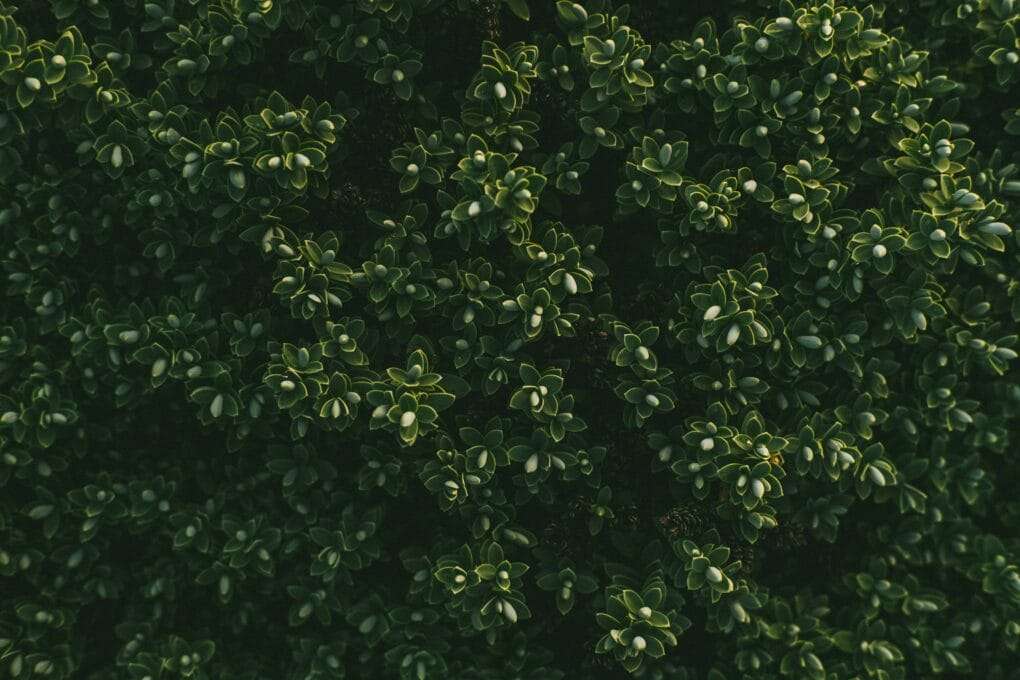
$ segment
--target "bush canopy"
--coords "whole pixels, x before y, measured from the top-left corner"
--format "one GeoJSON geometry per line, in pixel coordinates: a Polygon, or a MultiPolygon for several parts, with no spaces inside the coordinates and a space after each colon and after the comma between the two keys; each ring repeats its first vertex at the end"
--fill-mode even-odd
{"type": "Polygon", "coordinates": [[[1020,3],[1013,0],[580,0],[22,0],[20,8],[0,0],[0,228],[4,293],[0,307],[0,678],[102,680],[583,680],[907,680],[933,677],[1015,679],[1020,651],[1020,505],[1018,485],[1020,218],[1020,3]]]}

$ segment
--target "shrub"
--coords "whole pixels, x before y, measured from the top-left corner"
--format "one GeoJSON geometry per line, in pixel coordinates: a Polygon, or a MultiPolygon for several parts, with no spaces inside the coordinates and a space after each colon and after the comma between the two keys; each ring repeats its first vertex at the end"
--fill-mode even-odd
{"type": "Polygon", "coordinates": [[[1020,5],[1012,0],[735,0],[731,2],[484,0],[43,0],[0,6],[0,211],[6,291],[0,322],[0,675],[14,679],[639,678],[643,679],[1016,677],[1011,660],[1020,649],[1020,478],[1010,462],[1020,408],[1017,356],[1020,291],[1018,260],[1020,5]]]}

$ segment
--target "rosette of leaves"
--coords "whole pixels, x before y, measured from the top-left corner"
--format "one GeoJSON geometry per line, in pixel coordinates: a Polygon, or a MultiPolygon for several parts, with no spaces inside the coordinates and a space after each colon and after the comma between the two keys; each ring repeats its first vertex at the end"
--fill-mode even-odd
{"type": "Polygon", "coordinates": [[[509,459],[504,442],[505,436],[504,429],[508,424],[507,420],[494,417],[486,423],[484,431],[468,426],[459,428],[458,437],[466,447],[465,451],[466,469],[470,472],[479,473],[489,476],[493,475],[497,467],[509,465],[509,459]]]}
{"type": "Polygon", "coordinates": [[[872,114],[873,119],[885,124],[899,123],[915,134],[920,133],[921,126],[920,121],[931,105],[931,98],[919,98],[915,100],[912,95],[911,90],[902,84],[897,90],[896,97],[890,102],[882,102],[880,109],[872,114]]]}
{"type": "Polygon", "coordinates": [[[618,367],[635,366],[639,369],[655,372],[658,364],[657,356],[649,349],[655,343],[659,336],[659,328],[648,322],[641,322],[634,331],[623,323],[615,323],[612,328],[613,336],[619,344],[611,351],[610,358],[618,367]]]}
{"type": "MultiPolygon", "coordinates": [[[[92,67],[92,59],[82,34],[76,27],[71,26],[61,34],[56,43],[41,41],[30,46],[25,55],[26,62],[21,71],[22,78],[15,91],[16,102],[24,109],[37,100],[53,105],[66,91],[71,97],[82,98],[96,85],[98,78],[92,67]]],[[[107,105],[115,105],[117,100],[123,102],[122,93],[112,88],[96,95],[107,105]]],[[[97,120],[97,116],[86,113],[90,122],[97,120]]],[[[89,100],[87,111],[93,110],[93,100],[89,100]]]]}
{"type": "Polygon", "coordinates": [[[222,363],[213,361],[194,366],[187,384],[189,400],[200,406],[199,417],[202,422],[212,422],[224,416],[228,419],[234,418],[240,413],[240,404],[229,368],[222,363]]]}
{"type": "Polygon", "coordinates": [[[307,239],[295,248],[286,241],[297,242],[296,236],[280,240],[275,249],[282,256],[275,272],[278,280],[272,291],[288,300],[292,314],[296,318],[310,319],[328,315],[330,307],[339,307],[352,296],[348,289],[335,284],[351,282],[354,278],[350,267],[335,259],[339,248],[339,240],[333,232],[321,232],[316,239],[307,239]]]}
{"type": "Polygon", "coordinates": [[[475,358],[475,364],[482,370],[481,383],[481,391],[489,397],[499,390],[503,385],[508,384],[514,368],[518,366],[519,360],[516,355],[523,345],[523,340],[519,338],[512,340],[505,344],[500,344],[496,337],[487,335],[480,339],[483,351],[482,355],[475,358]]]}
{"type": "MultiPolygon", "coordinates": [[[[357,516],[354,506],[348,505],[344,509],[338,525],[331,529],[321,526],[310,528],[310,538],[318,549],[310,569],[310,574],[328,584],[338,577],[345,580],[350,580],[349,570],[357,570],[365,568],[378,558],[380,553],[380,545],[376,535],[377,526],[381,518],[381,510],[377,508],[367,511],[362,518],[357,516]]],[[[366,626],[365,634],[369,632],[370,627],[366,626]]]]}
{"type": "Polygon", "coordinates": [[[744,64],[757,64],[764,61],[771,61],[780,59],[784,54],[783,44],[779,41],[771,40],[764,32],[765,20],[760,20],[753,22],[745,20],[738,20],[733,23],[735,28],[739,33],[740,43],[733,48],[733,56],[738,56],[744,64]]]}
{"type": "Polygon", "coordinates": [[[519,368],[519,376],[523,385],[514,392],[510,400],[510,407],[527,411],[534,415],[554,416],[560,411],[559,395],[564,383],[561,369],[552,368],[541,372],[528,363],[522,363],[519,368]]]}
{"type": "Polygon", "coordinates": [[[747,511],[753,510],[767,497],[777,497],[782,495],[782,487],[776,472],[782,472],[780,468],[775,467],[768,461],[762,461],[752,465],[737,463],[729,463],[720,468],[717,474],[720,480],[728,486],[728,494],[734,503],[741,505],[747,511]]]}
{"type": "Polygon", "coordinates": [[[295,627],[303,625],[311,621],[312,615],[321,625],[328,625],[333,619],[333,614],[341,612],[341,605],[336,595],[323,588],[312,589],[302,585],[292,585],[287,587],[287,594],[293,602],[289,609],[288,616],[288,622],[290,626],[295,627]]]}
{"type": "Polygon", "coordinates": [[[125,170],[136,164],[136,158],[146,151],[146,143],[132,133],[119,121],[115,120],[109,124],[104,134],[98,136],[92,146],[95,151],[95,157],[97,161],[105,166],[108,173],[114,179],[121,177],[125,170]]]}
{"type": "Polygon", "coordinates": [[[272,138],[272,149],[262,153],[255,160],[254,167],[260,174],[273,179],[280,188],[289,188],[300,192],[304,190],[311,180],[314,190],[318,185],[318,177],[327,171],[325,145],[317,140],[303,139],[293,132],[285,132],[280,135],[272,138]]]}
{"type": "Polygon", "coordinates": [[[621,102],[628,104],[640,103],[646,95],[646,91],[654,86],[654,81],[644,67],[651,54],[651,46],[645,43],[638,34],[628,27],[620,24],[618,16],[611,16],[605,30],[607,37],[603,39],[590,34],[584,37],[583,56],[590,70],[589,85],[593,90],[610,98],[619,98],[621,102]]]}
{"type": "Polygon", "coordinates": [[[171,78],[175,78],[181,81],[186,91],[195,96],[205,93],[210,95],[220,87],[218,74],[210,57],[199,43],[190,35],[190,31],[186,25],[179,25],[179,32],[177,36],[177,46],[172,56],[165,60],[162,67],[171,78]]]}
{"type": "Polygon", "coordinates": [[[1013,227],[1000,221],[1004,213],[1000,210],[1001,204],[995,202],[988,206],[984,214],[972,222],[968,219],[960,220],[959,224],[960,230],[960,236],[963,240],[978,244],[991,251],[1003,252],[1006,248],[1003,239],[1014,234],[1013,227]]]}
{"type": "Polygon", "coordinates": [[[363,400],[363,396],[374,384],[372,379],[376,376],[369,375],[365,377],[353,378],[345,373],[333,372],[329,377],[329,382],[324,387],[316,399],[313,408],[320,418],[328,421],[322,426],[328,429],[344,430],[356,421],[359,411],[359,407],[363,400]]]}
{"type": "Polygon", "coordinates": [[[707,80],[705,92],[712,100],[712,107],[717,123],[722,123],[730,117],[735,111],[752,108],[755,103],[755,97],[752,93],[746,81],[746,73],[744,68],[736,67],[729,74],[717,73],[707,80]]]}
{"type": "Polygon", "coordinates": [[[722,353],[742,340],[753,345],[770,340],[771,334],[767,318],[756,313],[755,307],[761,299],[763,304],[778,293],[765,285],[768,274],[762,258],[757,257],[748,263],[751,274],[749,278],[734,269],[710,284],[692,285],[689,297],[695,308],[695,318],[689,320],[690,326],[677,325],[675,329],[680,340],[693,340],[706,349],[714,346],[715,352],[722,353]],[[692,332],[700,320],[700,331],[696,335],[692,332]]]}
{"type": "MultiPolygon", "coordinates": [[[[771,136],[781,129],[782,121],[766,113],[760,113],[749,108],[742,108],[735,111],[735,115],[728,119],[720,129],[719,140],[738,144],[743,147],[753,149],[761,159],[769,159],[772,154],[771,136]]],[[[752,87],[757,81],[751,80],[752,87]]]]}
{"type": "MultiPolygon", "coordinates": [[[[256,113],[250,114],[244,117],[244,124],[253,131],[257,131],[271,138],[279,137],[288,131],[298,131],[301,127],[308,114],[307,109],[294,107],[283,95],[274,91],[262,102],[262,108],[256,113]]],[[[307,98],[305,103],[313,101],[307,98]]]]}
{"type": "Polygon", "coordinates": [[[643,171],[653,176],[665,186],[677,188],[681,186],[688,155],[688,143],[684,141],[660,144],[650,137],[644,137],[640,147],[635,147],[632,153],[633,160],[638,164],[643,171]]]}
{"type": "Polygon", "coordinates": [[[316,400],[330,381],[322,362],[323,346],[318,343],[310,347],[298,347],[289,343],[284,343],[277,349],[270,345],[271,359],[264,381],[274,391],[279,409],[302,413],[307,408],[301,404],[307,399],[316,400]]]}
{"type": "Polygon", "coordinates": [[[266,525],[262,517],[242,521],[238,518],[225,515],[220,524],[221,531],[228,537],[222,548],[222,555],[225,566],[235,570],[242,571],[251,565],[255,571],[265,576],[271,576],[275,574],[273,555],[280,545],[282,534],[280,529],[266,525]]]}
{"type": "MultiPolygon", "coordinates": [[[[317,102],[307,95],[302,102],[302,108],[305,114],[301,119],[301,127],[306,133],[316,136],[326,147],[331,147],[337,143],[339,133],[348,123],[348,119],[351,114],[350,110],[334,113],[333,108],[329,102],[317,102]]],[[[354,115],[358,115],[355,110],[354,115]]]]}
{"type": "Polygon", "coordinates": [[[687,222],[697,231],[731,231],[734,227],[734,218],[736,214],[734,202],[736,195],[731,187],[723,186],[713,187],[702,184],[687,184],[683,190],[682,195],[688,207],[687,222]],[[716,187],[724,191],[715,191],[716,187]]]}
{"type": "Polygon", "coordinates": [[[848,40],[860,31],[863,20],[859,13],[844,6],[836,6],[831,0],[808,8],[798,8],[794,14],[794,21],[803,34],[806,41],[817,57],[827,57],[839,43],[848,40]]]}
{"type": "Polygon", "coordinates": [[[980,195],[971,190],[973,185],[969,177],[958,181],[946,174],[942,174],[935,185],[928,185],[930,190],[922,194],[920,198],[924,205],[930,209],[932,216],[958,218],[973,213],[979,214],[986,210],[986,203],[980,195]]]}
{"type": "Polygon", "coordinates": [[[885,226],[885,218],[878,210],[867,210],[863,215],[860,223],[861,231],[854,234],[850,241],[852,246],[851,258],[855,263],[868,262],[878,271],[882,274],[889,275],[895,266],[894,254],[902,249],[907,243],[905,232],[901,227],[885,226]]]}
{"type": "Polygon", "coordinates": [[[575,55],[563,45],[553,41],[548,45],[543,47],[541,54],[544,58],[535,65],[539,78],[553,80],[564,90],[570,92],[574,90],[576,84],[573,74],[579,64],[575,62],[575,55]]]}
{"type": "Polygon", "coordinates": [[[390,321],[390,328],[395,321],[392,312],[396,311],[396,319],[402,319],[410,317],[412,311],[426,309],[432,306],[434,301],[434,296],[430,287],[421,282],[424,274],[424,264],[418,261],[412,263],[408,269],[406,278],[394,284],[393,290],[386,300],[376,306],[381,320],[390,321]],[[393,311],[388,308],[391,302],[393,306],[393,311]]]}
{"type": "Polygon", "coordinates": [[[915,136],[905,137],[896,145],[903,154],[890,163],[894,163],[896,168],[919,173],[937,180],[940,175],[956,175],[966,168],[960,161],[966,158],[974,147],[974,142],[966,138],[954,138],[953,126],[946,120],[941,120],[934,124],[927,123],[921,127],[915,136]]]}
{"type": "MultiPolygon", "coordinates": [[[[463,507],[474,495],[474,487],[482,483],[482,475],[471,475],[471,479],[466,471],[467,463],[465,456],[455,450],[442,448],[436,451],[435,460],[431,460],[422,467],[419,476],[427,490],[436,497],[438,506],[445,511],[455,507],[463,507]]],[[[442,438],[439,444],[447,445],[447,439],[442,438]]]]}
{"type": "Polygon", "coordinates": [[[240,318],[236,315],[228,312],[224,314],[221,321],[223,325],[230,334],[230,344],[233,352],[240,357],[245,357],[252,353],[260,343],[259,339],[265,334],[269,321],[268,314],[247,314],[244,318],[240,318]]]}
{"type": "Polygon", "coordinates": [[[393,667],[401,680],[417,680],[417,678],[434,676],[440,677],[448,672],[446,660],[441,654],[448,650],[448,645],[440,640],[431,643],[432,649],[428,649],[416,644],[401,644],[386,651],[385,656],[386,661],[393,667]]]}
{"type": "Polygon", "coordinates": [[[541,287],[530,293],[523,292],[523,284],[518,287],[521,292],[514,298],[508,298],[502,302],[499,323],[507,323],[520,318],[523,337],[530,341],[537,339],[548,329],[555,336],[570,336],[574,334],[572,323],[577,319],[578,315],[572,312],[561,312],[557,298],[565,295],[561,288],[554,288],[552,294],[546,287],[541,287]]]}
{"type": "Polygon", "coordinates": [[[558,191],[575,195],[580,194],[581,190],[580,178],[588,171],[590,164],[583,161],[570,162],[575,144],[568,142],[555,154],[550,155],[540,167],[540,173],[552,179],[552,183],[558,191]]]}
{"type": "Polygon", "coordinates": [[[624,422],[631,426],[640,427],[656,413],[667,413],[676,407],[676,396],[671,386],[674,381],[671,370],[660,368],[655,371],[645,371],[644,376],[637,379],[622,376],[614,391],[617,397],[627,403],[629,407],[624,414],[624,422]]]}
{"type": "Polygon", "coordinates": [[[366,215],[370,221],[386,233],[375,241],[376,247],[381,249],[389,244],[396,252],[403,253],[410,264],[416,261],[431,262],[431,253],[427,243],[427,238],[422,231],[428,216],[428,207],[425,203],[405,202],[398,206],[397,217],[391,217],[388,213],[371,210],[366,210],[366,215]]]}
{"type": "Polygon", "coordinates": [[[651,576],[638,591],[615,584],[606,587],[604,595],[604,610],[596,612],[596,621],[601,628],[607,631],[597,644],[595,653],[612,655],[628,672],[634,673],[646,663],[646,659],[657,659],[663,657],[669,648],[676,646],[678,633],[691,624],[667,605],[667,586],[660,576],[651,576]]]}
{"type": "Polygon", "coordinates": [[[595,592],[598,587],[598,582],[590,575],[583,572],[577,573],[572,567],[565,567],[557,571],[552,571],[538,577],[536,582],[540,589],[555,592],[557,610],[565,616],[572,610],[576,603],[578,593],[586,595],[595,592]]]}
{"type": "Polygon", "coordinates": [[[523,107],[531,93],[531,81],[537,77],[538,47],[519,42],[515,43],[503,50],[493,43],[487,41],[482,44],[482,64],[474,82],[468,89],[471,97],[476,101],[483,102],[493,109],[502,111],[507,114],[517,111],[523,107]]]}
{"type": "Polygon", "coordinates": [[[568,44],[575,47],[582,45],[585,34],[602,26],[605,21],[605,15],[598,13],[589,14],[587,10],[579,3],[572,3],[567,0],[558,0],[556,6],[558,24],[563,28],[567,35],[568,44]]]}
{"type": "Polygon", "coordinates": [[[329,358],[336,358],[353,367],[366,365],[368,361],[366,354],[359,346],[359,341],[365,333],[366,325],[363,319],[355,317],[343,317],[334,322],[327,320],[324,325],[324,329],[326,338],[322,346],[323,355],[329,358]]]}
{"type": "Polygon", "coordinates": [[[374,83],[391,86],[395,95],[403,100],[410,100],[415,91],[414,78],[422,69],[421,54],[415,50],[405,47],[384,55],[375,67],[369,67],[369,72],[374,83]]]}
{"type": "Polygon", "coordinates": [[[529,234],[528,223],[537,206],[537,198],[545,187],[547,179],[532,167],[523,166],[510,169],[509,158],[498,154],[493,154],[490,159],[491,180],[485,184],[485,192],[494,205],[516,223],[526,223],[519,227],[513,227],[507,230],[511,243],[520,244],[529,234]]]}
{"type": "Polygon", "coordinates": [[[1017,36],[1015,26],[1008,22],[1002,22],[993,35],[974,48],[974,52],[976,56],[988,62],[995,67],[995,80],[997,85],[1004,88],[1013,83],[1020,73],[1020,40],[1017,36]]]}
{"type": "Polygon", "coordinates": [[[351,278],[353,283],[368,288],[367,294],[370,301],[376,304],[383,304],[395,290],[406,274],[406,269],[399,266],[397,251],[392,245],[387,244],[378,251],[374,261],[365,261],[362,265],[362,271],[354,274],[351,278]]]}
{"type": "MultiPolygon", "coordinates": [[[[285,496],[299,496],[313,491],[320,482],[334,480],[338,474],[335,466],[321,456],[314,448],[304,444],[298,444],[292,448],[276,445],[272,447],[269,453],[273,456],[265,465],[275,475],[279,475],[285,496]]],[[[190,542],[195,540],[196,532],[201,530],[201,518],[183,517],[177,523],[189,522],[185,527],[184,537],[190,542]],[[192,530],[187,530],[187,526],[191,526],[192,530]]],[[[200,533],[198,534],[206,544],[209,538],[200,533]]]]}
{"type": "Polygon", "coordinates": [[[855,489],[859,497],[866,499],[873,493],[877,493],[887,486],[896,486],[898,478],[895,467],[885,456],[884,446],[880,443],[876,442],[863,449],[860,456],[855,477],[855,489]]]}
{"type": "Polygon", "coordinates": [[[164,667],[183,678],[193,678],[200,680],[208,676],[204,669],[213,658],[216,650],[215,643],[209,640],[202,640],[192,642],[178,636],[171,636],[165,645],[163,653],[155,658],[163,660],[157,667],[164,667]]]}
{"type": "Polygon", "coordinates": [[[478,337],[478,328],[474,325],[467,325],[459,336],[455,335],[447,336],[440,339],[440,345],[448,354],[453,356],[453,361],[455,369],[461,369],[484,351],[478,337]]]}
{"type": "Polygon", "coordinates": [[[536,493],[543,489],[542,485],[552,472],[554,468],[561,473],[575,463],[575,456],[566,447],[558,448],[557,441],[543,429],[535,429],[529,438],[519,437],[511,441],[513,445],[507,450],[511,462],[523,463],[524,481],[531,493],[536,493]]]}
{"type": "MultiPolygon", "coordinates": [[[[339,34],[339,41],[335,41],[327,32],[320,39],[329,40],[334,58],[342,62],[356,60],[364,64],[375,64],[379,59],[380,55],[385,48],[385,42],[380,39],[380,22],[378,18],[371,16],[354,22],[352,13],[347,13],[346,17],[342,15],[335,15],[331,16],[327,25],[334,32],[339,34]],[[334,22],[341,25],[334,28],[334,22]]],[[[322,26],[318,31],[324,31],[327,26],[322,26]]]]}
{"type": "Polygon", "coordinates": [[[738,573],[742,564],[738,561],[730,562],[730,549],[725,546],[709,543],[701,547],[690,539],[674,543],[674,550],[683,562],[683,570],[685,574],[682,579],[678,576],[677,581],[684,581],[688,590],[705,592],[712,602],[717,602],[725,595],[734,591],[736,582],[725,572],[738,573]]]}
{"type": "Polygon", "coordinates": [[[455,553],[441,558],[436,562],[434,577],[444,585],[452,599],[447,605],[468,616],[472,627],[476,630],[485,630],[492,627],[514,625],[520,621],[530,618],[531,614],[519,589],[521,576],[528,571],[528,565],[508,560],[500,544],[493,541],[483,543],[477,562],[467,544],[455,553]]]}
{"type": "MultiPolygon", "coordinates": [[[[453,316],[453,329],[459,331],[469,325],[494,326],[497,318],[492,308],[497,300],[504,296],[502,289],[492,283],[495,273],[492,264],[482,258],[476,258],[466,263],[463,269],[454,268],[453,277],[458,280],[460,291],[445,298],[444,304],[448,314],[453,316]]],[[[446,276],[436,281],[440,290],[449,291],[455,287],[452,280],[446,276]]]]}
{"type": "Polygon", "coordinates": [[[419,349],[411,353],[404,369],[393,367],[386,369],[389,389],[372,389],[366,394],[368,403],[373,408],[370,424],[371,429],[384,427],[397,433],[403,446],[411,446],[419,436],[427,434],[438,427],[438,412],[444,410],[453,404],[455,395],[443,389],[444,376],[429,371],[429,360],[424,351],[419,349]]]}
{"type": "Polygon", "coordinates": [[[362,456],[366,461],[359,471],[358,476],[359,490],[365,491],[376,488],[383,489],[391,496],[399,495],[405,486],[405,478],[401,473],[403,466],[402,460],[395,455],[382,453],[374,447],[364,446],[360,448],[362,456]]]}
{"type": "Polygon", "coordinates": [[[429,165],[429,154],[422,145],[406,145],[395,150],[390,160],[390,166],[393,170],[401,175],[400,184],[400,193],[408,193],[414,191],[420,181],[433,185],[438,185],[442,180],[442,176],[437,169],[429,165]]]}
{"type": "Polygon", "coordinates": [[[611,149],[623,148],[621,136],[612,128],[618,124],[621,112],[617,106],[607,105],[601,107],[587,115],[580,116],[578,123],[583,135],[578,147],[580,159],[586,160],[594,156],[600,147],[611,149]]]}
{"type": "MultiPolygon", "coordinates": [[[[257,143],[253,136],[244,132],[239,122],[231,117],[224,116],[219,122],[214,133],[213,140],[204,145],[201,174],[202,180],[207,186],[215,184],[225,187],[230,198],[238,202],[244,199],[248,186],[248,177],[245,170],[245,156],[253,150],[257,143]]],[[[183,140],[174,146],[187,148],[187,142],[183,140]]],[[[188,156],[184,154],[186,164],[188,156]]]]}
{"type": "MultiPolygon", "coordinates": [[[[451,179],[458,182],[464,198],[458,202],[454,197],[443,198],[444,207],[448,209],[452,223],[446,230],[447,235],[456,231],[461,242],[469,244],[474,231],[482,242],[490,242],[501,233],[516,234],[518,243],[528,236],[528,213],[522,213],[523,223],[514,223],[510,216],[497,209],[494,198],[499,191],[495,183],[496,177],[490,174],[490,168],[498,167],[508,171],[509,165],[506,157],[485,151],[486,145],[477,135],[473,135],[468,142],[470,156],[461,160],[456,171],[451,174],[451,179]]],[[[504,194],[504,206],[513,212],[517,204],[515,197],[504,194]]],[[[525,188],[526,194],[521,194],[522,206],[533,206],[534,202],[530,196],[530,190],[525,188]]],[[[511,184],[516,179],[515,175],[510,180],[511,184]]]]}
{"type": "Polygon", "coordinates": [[[546,282],[552,287],[560,288],[569,296],[592,293],[592,282],[596,274],[595,268],[604,271],[603,264],[592,256],[594,249],[586,246],[583,250],[571,232],[564,229],[562,224],[557,222],[547,222],[537,227],[542,233],[536,242],[525,243],[519,251],[520,255],[531,263],[524,278],[526,283],[546,282]]]}
{"type": "MultiPolygon", "coordinates": [[[[119,495],[111,486],[108,479],[103,479],[101,484],[89,484],[69,490],[67,496],[70,506],[67,510],[68,519],[81,519],[76,524],[78,531],[77,535],[81,542],[90,541],[104,525],[114,524],[123,519],[129,510],[119,495]]],[[[47,519],[48,515],[44,517],[38,517],[43,513],[38,505],[28,512],[34,511],[37,516],[32,519],[47,519]]]]}
{"type": "Polygon", "coordinates": [[[607,521],[613,521],[616,516],[611,507],[612,495],[612,491],[610,487],[606,486],[599,489],[594,501],[590,506],[589,510],[590,516],[588,522],[588,530],[591,535],[596,536],[601,532],[607,521]]]}

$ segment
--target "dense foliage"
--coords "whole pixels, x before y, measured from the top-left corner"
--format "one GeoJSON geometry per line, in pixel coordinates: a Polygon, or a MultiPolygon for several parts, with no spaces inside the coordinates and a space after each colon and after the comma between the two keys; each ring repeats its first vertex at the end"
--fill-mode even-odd
{"type": "Polygon", "coordinates": [[[1020,321],[1020,110],[1020,3],[1013,0],[634,0],[182,0],[23,0],[20,9],[0,0],[0,227],[5,293],[0,311],[0,678],[553,680],[567,678],[891,680],[934,677],[1015,678],[1020,641],[1020,476],[1011,461],[1020,410],[1017,325],[1020,321]]]}

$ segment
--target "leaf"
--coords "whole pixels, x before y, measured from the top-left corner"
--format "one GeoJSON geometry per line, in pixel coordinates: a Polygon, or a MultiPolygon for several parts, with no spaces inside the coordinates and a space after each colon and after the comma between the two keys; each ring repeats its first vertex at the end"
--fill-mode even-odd
{"type": "Polygon", "coordinates": [[[505,0],[514,14],[518,17],[526,21],[530,19],[530,12],[528,7],[527,0],[505,0]]]}
{"type": "Polygon", "coordinates": [[[644,604],[640,595],[633,590],[625,589],[620,596],[629,611],[634,612],[641,608],[644,604]]]}

